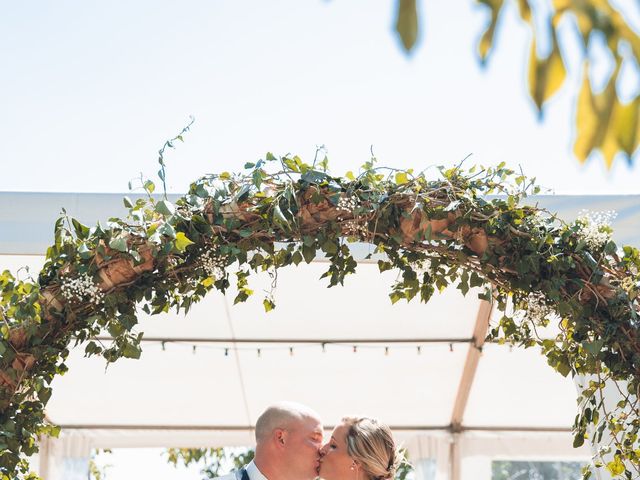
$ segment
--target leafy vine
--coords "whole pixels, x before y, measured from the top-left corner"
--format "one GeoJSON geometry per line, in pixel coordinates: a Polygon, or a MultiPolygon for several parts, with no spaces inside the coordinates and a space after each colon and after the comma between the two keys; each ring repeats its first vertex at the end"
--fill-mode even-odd
{"type": "MultiPolygon", "coordinates": [[[[435,291],[454,285],[465,294],[473,287],[486,287],[480,298],[494,302],[505,315],[489,332],[489,340],[542,349],[550,365],[563,375],[580,375],[589,378],[578,398],[579,411],[574,424],[574,446],[582,445],[591,428],[598,442],[608,430],[612,441],[596,454],[597,463],[608,448],[613,459],[606,464],[613,474],[632,478],[640,473],[638,398],[640,383],[640,334],[638,316],[640,251],[630,246],[618,248],[611,238],[611,227],[586,216],[569,225],[543,209],[523,204],[526,195],[539,192],[534,182],[502,165],[489,168],[440,168],[438,178],[431,179],[424,173],[377,167],[375,157],[365,163],[358,175],[332,176],[327,172],[327,158],[307,165],[299,157],[266,155],[260,162],[246,164],[243,174],[210,174],[192,183],[187,194],[175,202],[153,198],[154,183],[142,182],[148,198],[124,201],[130,215],[89,227],[65,215],[55,222],[54,243],[47,251],[45,265],[36,280],[15,278],[8,270],[0,274],[0,478],[28,478],[28,456],[36,451],[38,435],[55,435],[58,429],[45,421],[44,409],[51,394],[51,380],[66,370],[65,361],[72,346],[83,344],[87,355],[102,355],[108,362],[140,356],[142,333],[135,333],[138,310],[154,315],[175,308],[185,312],[211,290],[226,291],[233,281],[237,286],[236,303],[246,301],[253,293],[249,284],[251,274],[312,261],[319,254],[329,259],[325,276],[330,286],[342,284],[358,268],[348,242],[366,242],[375,246],[380,270],[396,269],[400,274],[390,293],[391,302],[418,298],[426,303],[435,291]],[[605,409],[603,390],[612,381],[619,387],[621,401],[612,409],[605,409]],[[557,322],[561,332],[552,340],[537,333],[551,322],[557,322]],[[97,338],[105,329],[114,340],[103,346],[97,338]]],[[[265,311],[276,307],[272,295],[264,297],[265,311]]]]}

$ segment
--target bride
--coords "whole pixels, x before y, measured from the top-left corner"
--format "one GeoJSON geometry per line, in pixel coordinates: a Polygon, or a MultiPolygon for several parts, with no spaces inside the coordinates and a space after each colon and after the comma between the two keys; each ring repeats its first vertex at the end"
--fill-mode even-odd
{"type": "Polygon", "coordinates": [[[362,417],[344,417],[341,422],[333,431],[329,442],[323,446],[320,452],[320,461],[319,476],[325,480],[393,480],[402,457],[396,446],[389,427],[372,418],[362,417]]]}

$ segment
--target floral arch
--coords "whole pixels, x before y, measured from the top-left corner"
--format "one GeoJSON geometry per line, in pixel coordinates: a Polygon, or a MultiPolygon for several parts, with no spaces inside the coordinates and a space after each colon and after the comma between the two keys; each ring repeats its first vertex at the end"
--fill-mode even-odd
{"type": "MultiPolygon", "coordinates": [[[[539,190],[529,179],[501,165],[487,169],[440,168],[438,179],[430,179],[423,173],[377,167],[374,159],[366,163],[357,176],[334,177],[327,173],[327,159],[306,165],[299,157],[266,155],[266,159],[245,165],[245,173],[208,175],[194,182],[186,195],[174,203],[153,196],[155,186],[150,180],[143,183],[148,198],[133,202],[124,198],[130,215],[90,228],[65,215],[56,221],[55,242],[47,251],[46,262],[36,281],[21,280],[6,272],[0,275],[2,327],[0,345],[0,478],[27,477],[27,456],[37,451],[37,436],[56,433],[56,427],[45,422],[44,409],[51,394],[50,381],[65,369],[64,361],[72,344],[84,343],[87,355],[103,355],[107,361],[140,357],[140,335],[133,334],[137,307],[152,315],[173,307],[184,311],[214,288],[224,292],[233,280],[239,288],[235,303],[245,301],[252,293],[248,281],[253,272],[274,270],[312,260],[320,251],[329,261],[324,275],[331,286],[342,284],[346,276],[356,272],[357,262],[352,256],[347,242],[368,242],[386,257],[377,263],[381,271],[396,269],[400,274],[389,295],[392,302],[416,298],[426,303],[435,291],[453,284],[465,294],[471,287],[485,286],[484,298],[506,313],[510,304],[519,314],[505,314],[488,339],[525,347],[540,346],[550,366],[563,375],[582,375],[588,379],[578,398],[579,411],[574,424],[574,446],[582,445],[589,430],[601,437],[606,431],[612,435],[611,454],[606,466],[612,474],[634,479],[640,472],[638,393],[640,388],[639,289],[640,251],[631,247],[618,248],[610,237],[611,229],[594,218],[583,218],[569,225],[543,209],[522,205],[524,197],[539,190]],[[615,410],[605,410],[603,392],[608,381],[617,383],[622,397],[615,410]],[[536,329],[558,320],[561,331],[555,339],[539,338],[536,329]],[[105,329],[114,340],[105,348],[94,340],[105,329]],[[237,270],[232,280],[228,266],[237,270]]],[[[267,312],[276,306],[271,294],[262,299],[267,312]]],[[[159,175],[164,184],[164,163],[159,175]]]]}

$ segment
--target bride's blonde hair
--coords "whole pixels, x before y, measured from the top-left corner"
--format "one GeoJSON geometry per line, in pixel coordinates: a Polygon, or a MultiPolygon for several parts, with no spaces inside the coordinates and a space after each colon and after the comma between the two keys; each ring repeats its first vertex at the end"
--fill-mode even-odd
{"type": "Polygon", "coordinates": [[[372,418],[364,417],[344,417],[342,421],[348,428],[346,437],[347,443],[347,451],[350,457],[354,459],[364,473],[372,480],[389,480],[395,477],[396,470],[402,461],[402,457],[399,453],[389,427],[372,418]]]}

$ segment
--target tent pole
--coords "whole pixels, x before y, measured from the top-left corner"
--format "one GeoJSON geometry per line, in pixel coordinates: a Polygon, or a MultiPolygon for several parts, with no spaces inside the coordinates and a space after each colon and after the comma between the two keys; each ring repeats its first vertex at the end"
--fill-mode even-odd
{"type": "Polygon", "coordinates": [[[474,379],[481,354],[482,345],[484,345],[489,326],[489,323],[493,308],[493,303],[482,300],[479,306],[473,333],[473,342],[469,345],[466,359],[455,400],[453,411],[451,417],[451,428],[454,433],[462,430],[463,419],[469,395],[474,379]]]}
{"type": "Polygon", "coordinates": [[[493,308],[493,303],[482,300],[479,306],[473,333],[473,342],[469,345],[466,359],[459,385],[451,417],[451,422],[450,427],[452,434],[452,442],[450,448],[450,480],[460,480],[461,461],[459,439],[460,435],[463,430],[462,424],[470,392],[477,369],[481,353],[489,327],[489,323],[493,308]]]}
{"type": "Polygon", "coordinates": [[[450,480],[460,480],[460,454],[459,433],[452,433],[452,441],[450,445],[450,456],[449,454],[450,462],[450,480]]]}
{"type": "Polygon", "coordinates": [[[39,460],[38,474],[45,480],[48,480],[50,476],[50,464],[51,460],[49,457],[51,453],[50,449],[51,445],[51,438],[44,435],[40,437],[39,460]]]}

